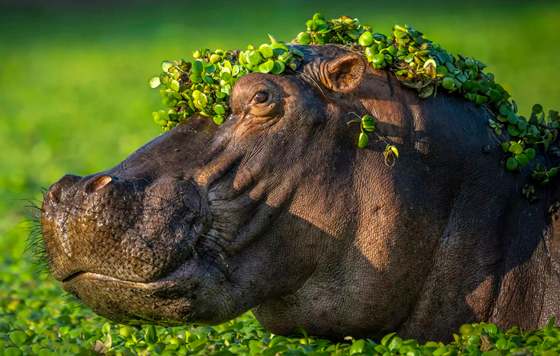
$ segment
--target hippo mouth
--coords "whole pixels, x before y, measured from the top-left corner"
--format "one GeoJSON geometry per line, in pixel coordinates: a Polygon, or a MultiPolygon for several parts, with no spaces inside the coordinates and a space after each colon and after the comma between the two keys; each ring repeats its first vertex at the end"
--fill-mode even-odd
{"type": "Polygon", "coordinates": [[[196,322],[201,318],[197,314],[199,301],[196,295],[196,290],[191,287],[198,282],[182,274],[185,270],[189,270],[193,267],[186,263],[171,273],[152,281],[143,282],[126,280],[100,273],[85,271],[78,271],[69,275],[62,280],[62,287],[68,293],[75,296],[87,305],[97,314],[118,323],[129,324],[154,324],[171,326],[184,325],[188,323],[196,322]]]}
{"type": "Polygon", "coordinates": [[[79,271],[70,275],[62,280],[63,288],[79,282],[83,280],[96,280],[108,282],[112,282],[125,284],[129,286],[137,288],[150,289],[157,289],[169,287],[172,287],[174,283],[171,281],[167,281],[163,280],[159,281],[143,282],[131,281],[125,280],[102,274],[98,273],[83,271],[79,271]]]}

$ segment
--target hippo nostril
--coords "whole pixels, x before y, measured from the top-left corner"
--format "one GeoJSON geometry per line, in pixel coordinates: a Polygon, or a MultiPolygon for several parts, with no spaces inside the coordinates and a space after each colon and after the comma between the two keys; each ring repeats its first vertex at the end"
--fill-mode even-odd
{"type": "Polygon", "coordinates": [[[60,201],[59,197],[57,195],[53,190],[54,189],[49,189],[47,193],[47,196],[48,200],[56,204],[58,204],[60,201]]]}
{"type": "Polygon", "coordinates": [[[114,180],[113,176],[103,174],[98,176],[97,176],[90,179],[85,185],[84,190],[89,193],[92,193],[101,189],[114,180]]]}
{"type": "Polygon", "coordinates": [[[66,174],[57,182],[51,186],[47,193],[47,199],[51,202],[55,204],[59,203],[63,198],[63,193],[68,190],[71,186],[78,182],[82,177],[70,174],[66,174]]]}

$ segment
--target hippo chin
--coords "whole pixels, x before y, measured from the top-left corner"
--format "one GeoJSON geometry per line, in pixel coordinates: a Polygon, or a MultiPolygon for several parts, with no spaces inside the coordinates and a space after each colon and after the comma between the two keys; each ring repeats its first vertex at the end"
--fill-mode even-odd
{"type": "Polygon", "coordinates": [[[528,330],[544,326],[551,316],[560,314],[559,254],[560,236],[549,207],[559,200],[556,186],[541,190],[539,202],[531,204],[518,193],[529,177],[529,167],[520,174],[506,173],[499,141],[488,126],[489,113],[459,98],[438,94],[436,98],[420,99],[387,71],[373,69],[363,57],[338,46],[299,46],[306,59],[297,71],[278,75],[253,73],[240,78],[231,94],[232,115],[219,127],[206,117],[196,115],[140,148],[116,167],[87,177],[65,175],[47,191],[42,208],[42,227],[50,271],[66,291],[78,297],[99,314],[119,323],[150,323],[162,325],[217,324],[230,320],[251,309],[266,329],[277,334],[291,334],[294,326],[300,326],[313,335],[335,338],[347,336],[377,338],[391,331],[420,340],[436,338],[447,339],[462,323],[484,321],[506,328],[516,324],[528,330]],[[384,163],[385,142],[372,140],[364,150],[357,147],[360,125],[348,125],[354,114],[375,116],[378,133],[399,149],[400,157],[392,168],[384,163]]]}

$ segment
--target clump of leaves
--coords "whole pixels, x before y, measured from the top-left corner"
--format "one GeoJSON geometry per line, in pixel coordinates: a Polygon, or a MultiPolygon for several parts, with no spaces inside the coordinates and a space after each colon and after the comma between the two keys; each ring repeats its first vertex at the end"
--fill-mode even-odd
{"type": "Polygon", "coordinates": [[[162,64],[162,74],[150,80],[150,85],[153,89],[161,86],[162,103],[169,109],[152,113],[155,123],[162,126],[164,131],[168,131],[180,122],[196,112],[212,118],[216,124],[221,124],[230,111],[229,100],[233,85],[243,76],[251,72],[279,74],[283,73],[287,67],[293,70],[297,69],[297,61],[302,59],[303,54],[293,46],[276,41],[273,36],[269,35],[272,43],[261,45],[258,49],[252,46],[248,46],[246,51],[229,51],[202,49],[193,53],[194,61],[188,62],[183,60],[170,62],[165,60],[162,64]]]}
{"type": "Polygon", "coordinates": [[[368,115],[364,115],[361,119],[356,113],[350,113],[355,115],[358,118],[347,122],[348,126],[352,123],[359,123],[361,132],[359,138],[358,147],[362,148],[366,146],[369,141],[369,137],[366,132],[373,132],[375,129],[375,122],[374,118],[368,115]]]}
{"type": "Polygon", "coordinates": [[[550,179],[554,177],[558,174],[559,168],[557,167],[552,168],[548,170],[543,166],[541,164],[537,164],[532,174],[533,179],[534,179],[540,183],[540,185],[545,185],[549,183],[550,179]]]}
{"type": "MultiPolygon", "coordinates": [[[[505,129],[512,140],[501,145],[507,155],[506,168],[511,171],[519,171],[535,158],[537,149],[546,154],[551,143],[555,141],[560,124],[558,111],[550,110],[546,116],[541,105],[534,105],[529,119],[518,114],[518,109],[510,94],[496,81],[493,74],[483,72],[487,65],[475,59],[449,53],[439,44],[428,39],[423,33],[408,25],[394,25],[389,36],[373,31],[372,26],[362,25],[358,19],[345,16],[336,19],[328,20],[319,12],[306,22],[306,31],[300,32],[293,42],[303,45],[337,44],[361,49],[374,68],[391,70],[403,84],[418,91],[419,98],[427,98],[436,94],[438,89],[474,101],[476,105],[483,106],[496,115],[494,120],[489,120],[489,125],[500,137],[505,129]]],[[[251,72],[282,74],[287,66],[295,70],[303,54],[291,45],[279,42],[269,34],[272,44],[262,44],[258,49],[251,46],[245,52],[217,50],[213,52],[207,49],[196,51],[193,55],[195,62],[176,61],[162,63],[163,73],[149,82],[152,87],[163,85],[161,92],[164,104],[169,109],[153,113],[155,122],[166,131],[195,112],[212,117],[217,124],[221,124],[229,112],[229,97],[233,86],[240,77],[251,72]]],[[[366,126],[362,124],[358,142],[360,148],[365,147],[369,141],[366,126]]],[[[395,146],[387,144],[384,157],[393,162],[398,153],[395,146]]],[[[549,182],[537,173],[532,175],[545,182],[549,182]]]]}
{"type": "Polygon", "coordinates": [[[379,140],[383,141],[387,144],[384,153],[385,163],[389,166],[394,165],[396,159],[399,155],[398,149],[381,136],[374,132],[375,128],[375,119],[367,114],[361,117],[352,111],[351,113],[358,118],[347,122],[348,125],[355,123],[359,123],[361,132],[359,136],[358,147],[363,148],[368,145],[369,139],[368,132],[373,132],[377,136],[379,140]]]}

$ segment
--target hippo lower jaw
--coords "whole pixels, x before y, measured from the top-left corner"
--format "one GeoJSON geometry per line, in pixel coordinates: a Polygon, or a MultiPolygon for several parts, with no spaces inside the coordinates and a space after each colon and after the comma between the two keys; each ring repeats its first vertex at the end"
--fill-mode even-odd
{"type": "Polygon", "coordinates": [[[75,296],[90,307],[96,313],[114,322],[126,324],[154,324],[168,326],[177,326],[190,324],[205,325],[214,325],[225,322],[235,317],[243,311],[237,311],[230,307],[234,304],[230,297],[231,293],[222,279],[218,284],[215,280],[220,278],[215,275],[209,275],[208,269],[193,257],[166,276],[149,282],[128,281],[94,272],[78,272],[68,277],[62,281],[62,286],[65,291],[75,296]]]}
{"type": "Polygon", "coordinates": [[[67,292],[76,296],[90,307],[96,313],[118,323],[139,324],[152,323],[156,322],[171,326],[184,324],[189,319],[192,302],[187,298],[168,299],[170,298],[166,295],[176,287],[176,283],[172,281],[159,281],[146,283],[125,281],[116,278],[89,272],[83,272],[63,282],[63,287],[67,292]]]}

